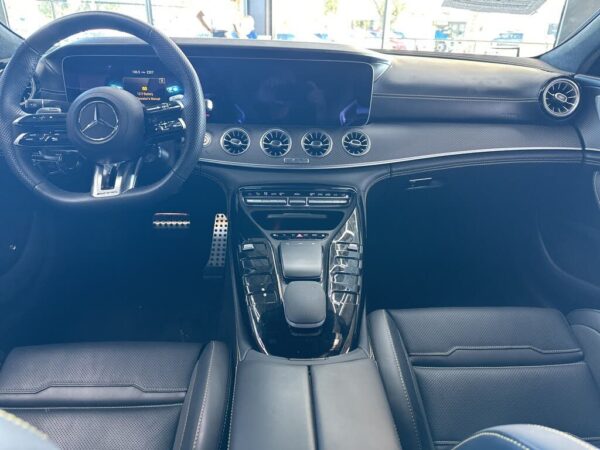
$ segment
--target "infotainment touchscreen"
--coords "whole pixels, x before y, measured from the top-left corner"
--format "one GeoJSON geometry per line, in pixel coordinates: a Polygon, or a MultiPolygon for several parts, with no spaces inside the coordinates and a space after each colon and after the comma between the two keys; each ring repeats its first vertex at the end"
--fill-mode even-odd
{"type": "MultiPolygon", "coordinates": [[[[208,114],[208,122],[248,124],[328,126],[344,125],[362,125],[368,120],[373,80],[373,69],[371,65],[362,62],[235,58],[192,58],[191,61],[199,75],[205,95],[212,107],[208,114]]],[[[149,104],[166,101],[180,95],[185,95],[182,85],[153,57],[96,56],[71,56],[64,59],[63,66],[67,95],[71,101],[83,91],[98,86],[110,86],[129,91],[143,102],[149,104]]]]}

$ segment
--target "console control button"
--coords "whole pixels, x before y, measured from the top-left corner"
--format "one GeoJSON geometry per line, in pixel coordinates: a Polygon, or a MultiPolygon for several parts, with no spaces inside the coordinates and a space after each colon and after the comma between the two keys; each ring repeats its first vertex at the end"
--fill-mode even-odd
{"type": "Polygon", "coordinates": [[[332,283],[332,292],[349,293],[358,294],[358,285],[350,285],[339,283],[332,283]]]}
{"type": "Polygon", "coordinates": [[[287,189],[279,190],[263,189],[252,189],[246,188],[241,190],[244,203],[248,205],[259,206],[270,206],[274,205],[298,207],[303,206],[318,206],[341,207],[349,205],[353,194],[350,190],[329,190],[325,189],[321,190],[291,190],[287,189]]]}
{"type": "Polygon", "coordinates": [[[246,204],[251,205],[266,205],[270,206],[275,205],[287,205],[287,198],[264,198],[252,197],[250,198],[245,198],[244,200],[246,204]]]}
{"type": "Polygon", "coordinates": [[[290,197],[292,198],[289,198],[289,205],[292,206],[305,206],[307,202],[306,198],[302,197],[297,197],[299,198],[294,197],[290,197]]]}
{"type": "Polygon", "coordinates": [[[242,253],[242,257],[246,258],[257,257],[266,257],[268,256],[266,244],[259,242],[254,242],[248,241],[241,244],[239,248],[241,253],[242,253]]]}
{"type": "Polygon", "coordinates": [[[266,258],[244,258],[241,262],[245,274],[250,275],[248,274],[265,273],[270,273],[271,267],[269,260],[266,258]]]}
{"type": "Polygon", "coordinates": [[[278,240],[320,240],[324,239],[328,237],[328,233],[315,233],[311,232],[309,233],[271,233],[271,238],[278,240]]]}
{"type": "MultiPolygon", "coordinates": [[[[350,275],[359,276],[361,273],[360,268],[357,266],[354,267],[341,265],[338,264],[330,269],[331,274],[346,274],[350,275]]],[[[359,260],[355,260],[353,261],[357,261],[359,260]]]]}
{"type": "Polygon", "coordinates": [[[356,244],[340,243],[336,243],[335,246],[336,256],[345,258],[358,259],[360,258],[360,247],[356,244]]]}
{"type": "Polygon", "coordinates": [[[334,304],[338,305],[343,304],[351,304],[355,305],[358,304],[357,295],[353,293],[345,292],[333,292],[331,295],[331,300],[334,304]]]}
{"type": "Polygon", "coordinates": [[[360,265],[360,260],[351,258],[339,257],[336,256],[334,261],[336,265],[337,265],[344,269],[351,268],[353,268],[360,269],[361,263],[360,265]]]}
{"type": "Polygon", "coordinates": [[[278,304],[278,299],[277,295],[273,292],[265,293],[250,295],[248,296],[251,303],[255,305],[266,304],[278,304]]]}
{"type": "Polygon", "coordinates": [[[261,294],[269,292],[272,293],[275,291],[275,287],[272,276],[269,274],[262,274],[258,275],[252,275],[244,276],[244,283],[246,294],[261,294]]]}
{"type": "Polygon", "coordinates": [[[309,198],[308,200],[308,204],[311,205],[327,205],[325,206],[334,205],[346,205],[350,202],[348,198],[309,198]]]}

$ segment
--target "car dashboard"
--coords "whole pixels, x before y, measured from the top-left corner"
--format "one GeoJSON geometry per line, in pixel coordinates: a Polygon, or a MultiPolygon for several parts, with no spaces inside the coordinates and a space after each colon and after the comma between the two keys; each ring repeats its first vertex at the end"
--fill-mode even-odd
{"type": "MultiPolygon", "coordinates": [[[[260,42],[248,43],[181,40],[179,44],[198,73],[206,97],[207,124],[202,163],[254,168],[268,168],[290,170],[348,168],[391,164],[438,157],[517,151],[522,156],[526,153],[545,151],[555,154],[583,150],[571,117],[556,115],[544,106],[543,92],[554,82],[572,82],[572,77],[536,60],[479,60],[409,55],[389,55],[342,46],[260,42]]],[[[158,104],[185,94],[178,82],[158,60],[147,45],[127,38],[103,38],[59,47],[46,57],[36,76],[37,96],[50,100],[69,102],[86,89],[98,86],[110,86],[130,91],[146,104],[158,104]]]]}
{"type": "MultiPolygon", "coordinates": [[[[225,214],[230,222],[227,251],[240,320],[239,326],[247,330],[237,337],[241,352],[254,348],[267,355],[300,358],[326,357],[349,353],[364,340],[363,261],[366,249],[366,211],[368,191],[379,181],[400,175],[419,174],[408,180],[408,189],[429,188],[433,178],[421,174],[445,168],[498,163],[557,162],[579,163],[585,158],[593,161],[597,153],[584,147],[600,148],[594,94],[593,79],[562,72],[536,59],[434,57],[426,54],[391,55],[342,46],[265,42],[179,40],[179,46],[199,76],[205,96],[206,130],[196,173],[218,184],[228,200],[225,214]],[[296,303],[295,292],[314,292],[310,301],[296,303]],[[294,303],[301,309],[301,320],[289,310],[294,303]],[[304,314],[312,301],[310,321],[304,314]]],[[[26,103],[47,107],[71,104],[83,91],[106,86],[130,92],[149,108],[167,108],[185,97],[182,85],[144,42],[126,38],[105,38],[79,41],[55,49],[45,56],[36,73],[36,91],[26,103]]],[[[67,164],[75,158],[35,155],[39,164],[67,164]]],[[[73,171],[57,170],[68,178],[73,171]]]]}

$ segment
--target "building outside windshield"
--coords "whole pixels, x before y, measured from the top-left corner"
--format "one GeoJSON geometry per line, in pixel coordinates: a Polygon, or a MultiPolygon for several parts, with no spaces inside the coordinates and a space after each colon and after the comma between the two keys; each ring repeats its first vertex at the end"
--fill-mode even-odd
{"type": "MultiPolygon", "coordinates": [[[[305,0],[0,0],[0,20],[19,35],[26,37],[43,25],[57,18],[74,12],[96,10],[119,12],[149,22],[173,37],[192,37],[269,40],[348,44],[360,47],[393,51],[417,51],[447,53],[465,53],[508,56],[534,56],[546,52],[565,39],[600,9],[599,0],[305,0]]],[[[97,31],[89,34],[103,34],[97,31]]]]}

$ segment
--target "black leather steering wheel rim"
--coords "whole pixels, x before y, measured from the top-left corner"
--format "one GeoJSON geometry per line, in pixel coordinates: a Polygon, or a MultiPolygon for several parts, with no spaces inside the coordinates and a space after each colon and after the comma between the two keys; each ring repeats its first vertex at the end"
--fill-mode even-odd
{"type": "Polygon", "coordinates": [[[200,81],[194,68],[179,47],[168,37],[150,25],[127,16],[108,12],[84,12],[65,16],[41,28],[24,41],[14,54],[0,79],[0,147],[4,152],[7,164],[18,179],[34,192],[44,199],[60,205],[116,205],[158,200],[176,192],[192,173],[201,154],[206,126],[205,105],[200,81]],[[88,193],[80,193],[63,190],[49,181],[30,164],[29,156],[15,145],[16,134],[13,121],[24,114],[20,107],[21,97],[41,58],[53,45],[75,34],[93,29],[109,29],[130,34],[148,43],[153,49],[159,59],[183,86],[184,92],[182,117],[186,125],[185,137],[179,159],[162,179],[150,185],[132,189],[116,196],[104,197],[95,197],[88,193]]]}

